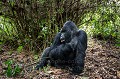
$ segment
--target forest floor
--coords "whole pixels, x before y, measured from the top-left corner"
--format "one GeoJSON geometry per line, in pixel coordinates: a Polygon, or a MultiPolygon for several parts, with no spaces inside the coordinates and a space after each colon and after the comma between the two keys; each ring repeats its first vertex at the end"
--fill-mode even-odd
{"type": "Polygon", "coordinates": [[[23,52],[19,53],[16,51],[7,51],[9,50],[8,47],[4,46],[3,46],[2,50],[4,50],[4,52],[1,52],[0,55],[0,79],[8,79],[8,78],[5,74],[6,67],[5,62],[7,60],[12,60],[14,61],[14,65],[13,66],[16,64],[18,64],[22,69],[21,73],[15,77],[11,77],[10,79],[120,79],[120,47],[116,47],[111,44],[107,42],[100,41],[95,39],[89,39],[88,42],[88,48],[86,52],[85,67],[84,72],[79,75],[74,75],[70,73],[67,69],[59,69],[52,67],[49,66],[45,68],[42,70],[36,71],[38,70],[34,70],[35,65],[36,66],[35,62],[39,61],[36,59],[34,54],[29,52],[23,52]]]}

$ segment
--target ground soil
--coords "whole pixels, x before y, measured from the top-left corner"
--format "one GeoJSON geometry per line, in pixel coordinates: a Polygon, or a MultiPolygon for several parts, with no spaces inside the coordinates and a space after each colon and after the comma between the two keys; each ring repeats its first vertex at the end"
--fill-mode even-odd
{"type": "Polygon", "coordinates": [[[20,53],[19,53],[16,51],[10,51],[10,50],[7,46],[3,46],[2,50],[0,53],[0,79],[120,79],[120,47],[116,47],[109,42],[101,41],[95,40],[97,39],[91,39],[91,37],[88,41],[88,48],[86,52],[85,67],[84,72],[78,75],[74,75],[70,73],[67,69],[60,69],[48,66],[48,67],[38,71],[33,69],[35,68],[36,64],[35,62],[39,61],[35,58],[35,56],[32,52],[24,51],[20,53]],[[12,60],[14,61],[13,68],[17,63],[21,68],[21,73],[15,77],[8,78],[5,74],[6,68],[6,66],[4,62],[8,60],[12,60]]]}

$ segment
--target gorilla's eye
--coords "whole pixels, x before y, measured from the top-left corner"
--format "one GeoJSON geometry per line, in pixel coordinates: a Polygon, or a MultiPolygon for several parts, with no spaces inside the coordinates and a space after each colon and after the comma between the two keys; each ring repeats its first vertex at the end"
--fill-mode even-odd
{"type": "Polygon", "coordinates": [[[61,31],[63,33],[65,33],[67,31],[66,28],[62,28],[61,31]]]}

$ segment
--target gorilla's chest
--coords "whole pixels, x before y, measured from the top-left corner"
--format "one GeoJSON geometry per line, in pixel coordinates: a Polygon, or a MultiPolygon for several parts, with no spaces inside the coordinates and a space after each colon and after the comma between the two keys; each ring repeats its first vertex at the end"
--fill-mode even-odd
{"type": "Polygon", "coordinates": [[[70,54],[68,54],[68,56],[65,56],[70,60],[74,59],[76,54],[74,53],[76,52],[70,52],[70,54]]]}
{"type": "Polygon", "coordinates": [[[72,51],[70,52],[71,51],[67,52],[68,53],[64,55],[60,60],[68,61],[73,60],[75,59],[76,53],[72,51]]]}

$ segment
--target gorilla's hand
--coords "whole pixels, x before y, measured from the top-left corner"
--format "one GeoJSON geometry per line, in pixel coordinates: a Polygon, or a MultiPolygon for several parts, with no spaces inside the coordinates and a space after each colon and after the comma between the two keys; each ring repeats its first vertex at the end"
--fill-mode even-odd
{"type": "Polygon", "coordinates": [[[77,37],[74,37],[69,43],[72,49],[75,50],[76,47],[78,42],[77,37]]]}

